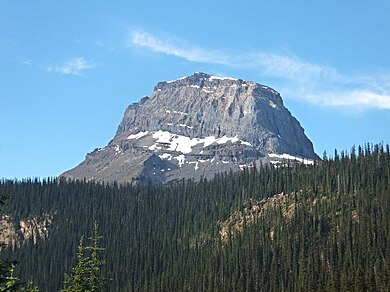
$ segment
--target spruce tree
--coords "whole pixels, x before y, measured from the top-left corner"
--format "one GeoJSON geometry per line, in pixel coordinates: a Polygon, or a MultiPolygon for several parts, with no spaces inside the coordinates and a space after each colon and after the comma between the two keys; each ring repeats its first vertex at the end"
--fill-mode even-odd
{"type": "Polygon", "coordinates": [[[99,241],[102,237],[98,235],[98,227],[95,223],[93,231],[93,235],[90,239],[92,243],[88,246],[84,246],[84,239],[82,235],[78,248],[77,257],[77,262],[70,275],[65,275],[62,292],[95,292],[102,291],[107,281],[101,275],[101,266],[105,263],[100,258],[100,254],[103,249],[99,245],[99,241]]]}

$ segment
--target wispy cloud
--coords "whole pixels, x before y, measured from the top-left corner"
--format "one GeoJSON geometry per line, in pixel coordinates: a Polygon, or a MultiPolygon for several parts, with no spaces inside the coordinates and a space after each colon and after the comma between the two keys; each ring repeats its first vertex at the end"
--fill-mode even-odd
{"type": "Polygon", "coordinates": [[[33,65],[32,61],[28,59],[23,59],[19,61],[19,63],[24,65],[31,66],[33,65]]]}
{"type": "Polygon", "coordinates": [[[211,50],[182,44],[182,41],[172,41],[170,37],[160,38],[144,31],[137,30],[131,33],[129,40],[129,45],[142,47],[156,52],[174,56],[194,62],[212,64],[219,64],[242,69],[252,69],[256,70],[265,77],[275,78],[284,90],[283,95],[298,99],[322,106],[333,107],[349,107],[361,109],[373,108],[380,109],[390,109],[390,74],[385,74],[347,75],[340,72],[334,67],[305,61],[296,56],[289,54],[279,54],[264,52],[256,52],[241,54],[231,54],[223,50],[211,50]]]}
{"type": "Polygon", "coordinates": [[[202,63],[208,63],[228,65],[233,65],[224,56],[221,51],[211,51],[182,44],[175,44],[170,41],[169,38],[163,39],[159,39],[148,33],[143,31],[138,30],[131,33],[129,43],[129,45],[135,45],[147,48],[153,51],[182,58],[190,61],[202,63]]]}
{"type": "Polygon", "coordinates": [[[332,92],[327,92],[315,94],[307,94],[305,97],[310,101],[317,104],[321,105],[338,107],[342,106],[347,107],[351,106],[360,109],[371,108],[386,109],[390,109],[390,94],[380,94],[373,91],[361,90],[356,90],[352,89],[352,90],[332,92]]]}
{"type": "Polygon", "coordinates": [[[313,79],[327,79],[329,80],[344,79],[337,71],[337,70],[331,67],[307,62],[302,61],[298,57],[290,55],[282,55],[271,53],[260,52],[248,56],[247,64],[251,64],[254,66],[259,66],[265,75],[293,80],[301,82],[306,82],[313,79]]]}
{"type": "Polygon", "coordinates": [[[55,72],[66,75],[81,75],[82,72],[96,67],[97,65],[95,62],[86,60],[82,57],[79,57],[71,59],[70,60],[60,65],[56,66],[49,66],[45,69],[49,72],[55,72]]]}
{"type": "Polygon", "coordinates": [[[366,76],[357,74],[347,75],[341,73],[333,67],[305,62],[296,57],[262,53],[260,58],[254,58],[253,64],[258,64],[264,75],[278,78],[284,81],[285,92],[288,96],[322,106],[335,107],[352,107],[361,110],[370,108],[383,109],[390,109],[390,75],[382,75],[374,73],[366,76]]]}

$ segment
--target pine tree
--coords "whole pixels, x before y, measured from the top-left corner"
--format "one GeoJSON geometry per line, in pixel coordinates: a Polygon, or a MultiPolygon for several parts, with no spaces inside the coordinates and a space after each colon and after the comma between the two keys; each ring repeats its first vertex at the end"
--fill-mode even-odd
{"type": "Polygon", "coordinates": [[[20,291],[22,292],[39,292],[38,287],[34,285],[32,281],[30,281],[26,284],[28,285],[20,291]]]}
{"type": "Polygon", "coordinates": [[[77,258],[77,264],[73,269],[71,275],[65,275],[64,286],[63,292],[72,292],[70,291],[78,292],[87,291],[88,286],[86,282],[87,276],[89,273],[89,266],[88,268],[89,257],[85,256],[85,248],[83,244],[83,237],[81,237],[80,242],[78,247],[77,258]]]}
{"type": "Polygon", "coordinates": [[[101,267],[105,262],[99,259],[100,253],[103,249],[99,245],[99,241],[102,237],[98,235],[98,225],[95,223],[93,231],[93,235],[90,239],[93,243],[88,246],[84,246],[84,238],[81,236],[77,254],[77,263],[70,275],[66,275],[64,280],[62,292],[95,292],[102,291],[107,281],[101,275],[101,267]]]}
{"type": "Polygon", "coordinates": [[[11,262],[7,260],[1,260],[0,263],[0,292],[7,291],[19,291],[20,283],[18,278],[14,276],[14,270],[16,266],[16,262],[11,262]]]}
{"type": "Polygon", "coordinates": [[[93,232],[93,237],[89,239],[91,239],[92,245],[85,248],[90,252],[90,276],[89,280],[91,287],[91,291],[101,291],[105,287],[106,279],[101,277],[101,266],[106,263],[99,258],[99,254],[105,249],[99,246],[99,242],[102,237],[98,235],[98,226],[95,221],[93,232]]]}

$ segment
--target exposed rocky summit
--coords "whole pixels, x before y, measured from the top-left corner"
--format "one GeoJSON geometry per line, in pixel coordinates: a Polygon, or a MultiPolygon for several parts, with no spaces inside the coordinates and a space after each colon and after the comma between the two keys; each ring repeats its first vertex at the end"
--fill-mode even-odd
{"type": "Polygon", "coordinates": [[[280,94],[270,87],[239,79],[217,77],[202,73],[196,73],[191,76],[168,82],[161,82],[156,85],[150,97],[145,97],[139,102],[129,106],[113,140],[105,147],[89,153],[84,161],[77,167],[64,173],[62,177],[102,181],[132,182],[137,181],[161,183],[182,179],[199,179],[203,176],[211,177],[217,172],[234,171],[257,164],[264,163],[280,164],[287,160],[295,160],[309,164],[318,157],[314,152],[312,143],[306,136],[303,129],[298,122],[284,106],[280,94]]]}

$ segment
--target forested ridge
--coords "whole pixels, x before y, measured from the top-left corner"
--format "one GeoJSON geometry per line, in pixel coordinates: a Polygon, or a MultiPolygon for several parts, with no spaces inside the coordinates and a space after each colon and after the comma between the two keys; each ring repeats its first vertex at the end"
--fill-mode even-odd
{"type": "Polygon", "coordinates": [[[60,291],[65,274],[70,272],[76,261],[76,252],[81,236],[92,237],[94,223],[98,222],[104,260],[103,277],[108,278],[107,291],[390,291],[390,146],[368,144],[348,152],[335,153],[312,166],[293,164],[287,167],[266,166],[248,169],[235,173],[217,174],[213,180],[196,182],[185,181],[163,186],[124,185],[52,179],[1,180],[0,193],[11,194],[3,210],[16,221],[51,214],[52,222],[48,229],[48,237],[37,241],[29,240],[19,248],[2,250],[2,256],[19,261],[15,274],[25,282],[31,278],[41,291],[60,291]],[[228,233],[221,237],[222,228],[228,233]]]}

